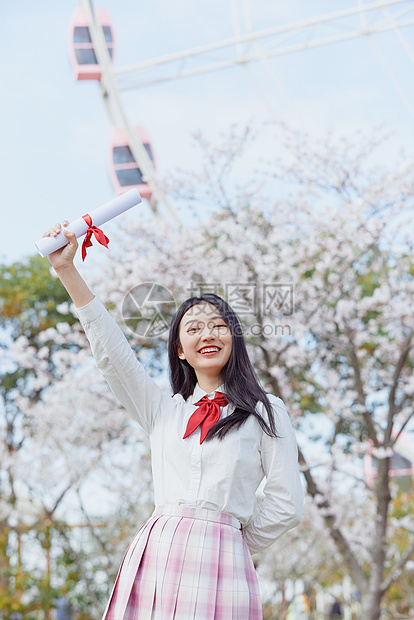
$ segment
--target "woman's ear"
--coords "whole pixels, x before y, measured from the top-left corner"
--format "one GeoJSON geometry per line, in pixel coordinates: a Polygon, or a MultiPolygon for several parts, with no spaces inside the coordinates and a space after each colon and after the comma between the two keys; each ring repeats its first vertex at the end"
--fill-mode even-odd
{"type": "Polygon", "coordinates": [[[178,345],[177,346],[177,354],[179,358],[179,359],[184,360],[186,359],[182,348],[180,344],[178,345]]]}

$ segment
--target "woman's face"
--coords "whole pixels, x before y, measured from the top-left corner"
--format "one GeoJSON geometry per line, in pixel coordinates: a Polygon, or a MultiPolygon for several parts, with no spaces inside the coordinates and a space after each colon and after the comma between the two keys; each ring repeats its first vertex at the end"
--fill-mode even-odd
{"type": "Polygon", "coordinates": [[[180,344],[177,350],[179,358],[188,362],[193,368],[197,376],[198,381],[204,377],[208,378],[210,381],[215,378],[219,379],[221,371],[228,361],[232,350],[232,335],[229,327],[222,318],[217,308],[210,303],[204,302],[191,307],[182,317],[179,330],[180,344]]]}

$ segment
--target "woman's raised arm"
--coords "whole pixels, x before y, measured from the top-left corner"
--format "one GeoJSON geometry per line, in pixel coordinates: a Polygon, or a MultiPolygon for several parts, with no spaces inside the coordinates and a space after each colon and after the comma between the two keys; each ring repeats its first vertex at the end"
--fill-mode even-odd
{"type": "MultiPolygon", "coordinates": [[[[170,397],[164,394],[140,364],[121,330],[98,299],[93,294],[73,264],[78,245],[75,234],[62,229],[69,242],[67,246],[49,255],[49,260],[78,310],[78,315],[90,344],[97,365],[113,392],[124,406],[149,434],[152,430],[164,399],[171,401],[170,397]]],[[[58,224],[43,235],[57,236],[62,227],[58,224]]],[[[64,221],[63,226],[68,224],[64,221]]]]}
{"type": "MultiPolygon", "coordinates": [[[[57,275],[66,289],[76,307],[79,308],[84,306],[94,299],[94,295],[85,282],[77,270],[73,263],[74,258],[78,247],[78,243],[75,234],[63,228],[63,233],[67,238],[69,243],[65,246],[49,255],[48,258],[57,275]]],[[[62,229],[61,224],[57,224],[42,236],[51,236],[55,237],[62,229]]],[[[63,227],[67,226],[69,222],[63,221],[63,227]]]]}

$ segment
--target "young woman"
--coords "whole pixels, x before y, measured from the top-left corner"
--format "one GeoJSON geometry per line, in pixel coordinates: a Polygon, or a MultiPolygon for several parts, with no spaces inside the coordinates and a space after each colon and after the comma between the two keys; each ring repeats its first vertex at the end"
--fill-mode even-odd
{"type": "MultiPolygon", "coordinates": [[[[97,364],[115,395],[150,436],[156,510],[135,536],[125,555],[104,616],[104,620],[260,620],[262,615],[258,582],[250,554],[263,550],[289,529],[298,524],[302,513],[303,493],[298,469],[296,441],[289,417],[282,401],[262,389],[249,360],[238,319],[229,305],[218,296],[209,294],[189,299],[182,304],[172,321],[168,346],[173,397],[164,394],[139,363],[120,329],[90,290],[73,265],[77,242],[74,234],[64,230],[69,245],[49,256],[50,262],[72,298],[90,343],[97,364]],[[256,491],[265,476],[264,499],[257,507],[256,491]]],[[[59,224],[44,235],[56,235],[61,229],[59,224]]]]}

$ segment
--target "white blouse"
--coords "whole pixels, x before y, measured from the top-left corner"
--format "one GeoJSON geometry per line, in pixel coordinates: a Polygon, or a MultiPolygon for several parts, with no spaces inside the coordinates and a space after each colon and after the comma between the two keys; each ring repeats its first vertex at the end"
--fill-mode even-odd
{"type": "MultiPolygon", "coordinates": [[[[303,490],[299,475],[297,449],[293,428],[282,400],[269,394],[269,399],[272,405],[278,437],[273,438],[264,433],[253,415],[238,429],[230,431],[222,440],[215,438],[200,445],[200,427],[187,438],[183,439],[188,420],[196,408],[194,404],[206,393],[197,385],[192,396],[185,401],[181,395],[170,396],[164,393],[147,373],[139,362],[119,327],[98,299],[94,298],[91,302],[77,311],[90,343],[98,367],[114,393],[129,412],[149,435],[156,506],[165,504],[184,505],[214,510],[230,514],[237,518],[243,527],[242,533],[252,554],[267,547],[288,530],[297,525],[301,519],[303,504],[303,490]],[[256,490],[265,476],[264,500],[257,506],[256,490]]],[[[229,405],[221,409],[222,417],[230,414],[235,408],[229,405]]],[[[268,415],[260,402],[259,406],[263,417],[268,415]]]]}

